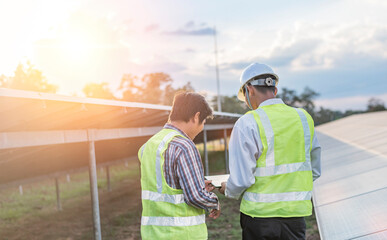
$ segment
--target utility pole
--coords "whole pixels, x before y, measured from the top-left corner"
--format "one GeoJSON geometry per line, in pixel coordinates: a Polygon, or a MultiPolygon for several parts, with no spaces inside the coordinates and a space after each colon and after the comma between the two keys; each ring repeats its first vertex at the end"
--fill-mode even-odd
{"type": "Polygon", "coordinates": [[[216,26],[214,26],[214,44],[215,52],[214,50],[215,58],[215,65],[216,71],[217,89],[217,107],[219,112],[221,112],[222,111],[221,106],[221,99],[220,90],[219,73],[218,63],[217,50],[217,45],[216,30],[216,26]]]}

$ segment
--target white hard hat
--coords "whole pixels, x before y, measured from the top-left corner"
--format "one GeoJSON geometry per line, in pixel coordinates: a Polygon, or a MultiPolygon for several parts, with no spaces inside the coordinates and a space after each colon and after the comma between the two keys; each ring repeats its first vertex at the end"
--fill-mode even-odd
{"type": "Polygon", "coordinates": [[[243,70],[243,71],[240,78],[240,82],[241,86],[238,92],[237,96],[239,100],[244,101],[245,97],[243,93],[243,89],[245,85],[249,82],[253,80],[257,83],[252,85],[273,86],[277,86],[278,84],[279,79],[278,77],[273,71],[270,67],[264,64],[257,63],[253,63],[243,70]],[[274,77],[274,79],[268,78],[266,79],[258,79],[256,78],[262,75],[270,75],[274,77]],[[275,80],[275,84],[271,85],[273,82],[273,80],[275,80]]]}

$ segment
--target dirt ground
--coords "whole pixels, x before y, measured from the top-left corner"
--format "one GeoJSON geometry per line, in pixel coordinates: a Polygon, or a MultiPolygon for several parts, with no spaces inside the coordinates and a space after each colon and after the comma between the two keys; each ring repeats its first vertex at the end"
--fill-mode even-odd
{"type": "MultiPolygon", "coordinates": [[[[54,206],[50,207],[42,208],[38,214],[22,217],[12,221],[0,222],[0,240],[22,240],[26,239],[31,240],[88,240],[93,239],[93,230],[90,194],[83,195],[85,196],[73,198],[63,202],[63,211],[57,212],[54,206]]],[[[140,182],[139,177],[136,173],[135,176],[130,178],[126,178],[114,185],[113,189],[110,193],[103,187],[99,188],[100,213],[101,217],[102,235],[103,239],[109,239],[125,240],[140,239],[140,219],[141,215],[140,182]]],[[[209,239],[241,239],[241,232],[239,224],[239,202],[231,199],[225,199],[222,195],[220,198],[223,208],[222,216],[218,220],[207,219],[207,223],[209,234],[209,239]]],[[[315,220],[311,220],[307,232],[307,240],[320,240],[315,220]]]]}
{"type": "MultiPolygon", "coordinates": [[[[93,231],[91,205],[91,201],[90,196],[85,196],[63,203],[63,210],[59,212],[54,209],[48,210],[38,216],[31,216],[18,219],[13,222],[2,223],[0,229],[0,239],[9,240],[14,240],[27,239],[31,240],[50,239],[66,240],[93,239],[93,231]]],[[[99,195],[102,232],[103,239],[140,239],[139,234],[141,210],[140,197],[140,185],[139,178],[133,178],[124,181],[110,192],[100,190],[99,195]]]]}

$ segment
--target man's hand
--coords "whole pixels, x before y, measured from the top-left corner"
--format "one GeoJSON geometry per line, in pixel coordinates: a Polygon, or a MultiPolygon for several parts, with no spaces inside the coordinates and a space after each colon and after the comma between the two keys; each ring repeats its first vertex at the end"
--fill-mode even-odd
{"type": "Polygon", "coordinates": [[[226,186],[226,182],[222,182],[221,184],[221,188],[219,190],[220,193],[224,195],[225,193],[226,186]]]}
{"type": "Polygon", "coordinates": [[[212,180],[205,180],[205,189],[209,192],[213,191],[215,188],[212,184],[212,180]]]}
{"type": "Polygon", "coordinates": [[[220,215],[221,211],[220,206],[220,202],[219,204],[219,208],[218,210],[216,209],[211,210],[210,214],[209,215],[210,218],[217,219],[220,215]]]}

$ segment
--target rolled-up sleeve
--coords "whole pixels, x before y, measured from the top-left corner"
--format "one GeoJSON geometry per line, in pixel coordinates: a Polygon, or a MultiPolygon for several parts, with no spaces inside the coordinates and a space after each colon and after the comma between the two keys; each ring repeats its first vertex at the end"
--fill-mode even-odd
{"type": "Polygon", "coordinates": [[[239,199],[246,189],[255,183],[255,178],[254,174],[256,167],[256,161],[259,156],[259,149],[260,141],[257,140],[258,134],[257,124],[255,122],[253,115],[249,114],[240,118],[235,124],[230,138],[229,149],[229,162],[230,176],[227,182],[225,193],[226,197],[239,199]]]}
{"type": "Polygon", "coordinates": [[[313,181],[314,181],[321,176],[321,147],[317,139],[316,135],[315,133],[313,139],[312,143],[311,158],[311,162],[313,177],[313,181]]]}
{"type": "Polygon", "coordinates": [[[205,185],[202,165],[200,155],[196,147],[187,144],[182,150],[178,158],[177,170],[177,174],[179,179],[179,183],[183,191],[184,197],[184,201],[189,205],[209,211],[212,209],[219,209],[218,199],[215,193],[209,192],[205,189],[205,185]]]}

